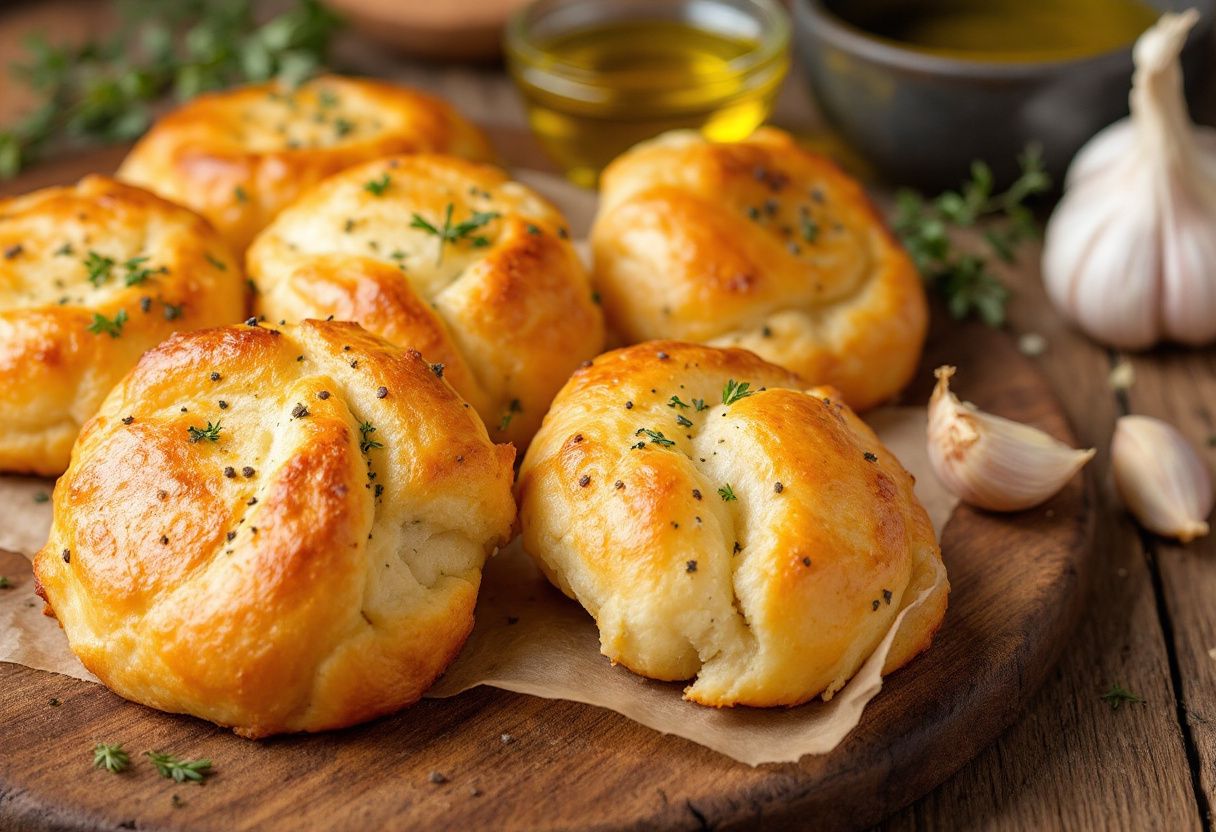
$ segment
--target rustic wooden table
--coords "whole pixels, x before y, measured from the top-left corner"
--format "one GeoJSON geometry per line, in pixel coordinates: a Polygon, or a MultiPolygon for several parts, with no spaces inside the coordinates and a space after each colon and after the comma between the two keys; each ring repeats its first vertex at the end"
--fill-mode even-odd
{"type": "MultiPolygon", "coordinates": [[[[1181,547],[1140,532],[1121,511],[1111,489],[1107,451],[1115,417],[1130,412],[1159,416],[1175,423],[1216,464],[1216,351],[1164,349],[1125,358],[1092,344],[1067,327],[1048,305],[1033,268],[1007,276],[1014,292],[1009,325],[1012,335],[1034,332],[1045,336],[1048,348],[1038,359],[1083,444],[1100,450],[1093,469],[1098,484],[1094,575],[1087,611],[1062,659],[1016,726],[932,793],[885,821],[883,829],[1212,829],[1211,805],[1216,798],[1216,603],[1216,537],[1181,547]],[[1100,696],[1116,682],[1143,697],[1145,703],[1112,709],[1100,696]],[[1125,391],[1116,391],[1107,380],[1112,366],[1126,359],[1135,369],[1135,383],[1125,391]]],[[[415,85],[448,98],[469,117],[486,124],[523,126],[520,101],[500,67],[445,66],[412,62],[348,35],[338,49],[338,66],[415,85]]],[[[57,0],[47,3],[5,4],[0,10],[0,65],[18,58],[22,33],[41,28],[66,37],[91,30],[106,14],[106,5],[85,0],[57,0]]],[[[783,92],[773,121],[799,131],[814,131],[813,107],[800,82],[792,77],[783,92]]],[[[0,123],[12,118],[27,102],[10,73],[0,77],[0,123]]]]}

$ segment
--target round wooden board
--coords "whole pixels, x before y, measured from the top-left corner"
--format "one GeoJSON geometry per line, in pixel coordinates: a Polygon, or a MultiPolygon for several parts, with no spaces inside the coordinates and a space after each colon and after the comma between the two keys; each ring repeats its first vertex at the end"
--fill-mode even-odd
{"type": "MultiPolygon", "coordinates": [[[[527,829],[786,828],[849,829],[867,826],[921,796],[949,776],[1014,721],[1062,651],[1081,609],[1090,560],[1088,480],[1077,479],[1047,505],[1021,514],[1000,516],[959,507],[945,530],[942,546],[952,586],[948,616],[931,650],[888,679],[853,733],[830,755],[752,768],[679,738],[661,735],[604,709],[480,688],[447,700],[426,700],[396,715],[344,731],[252,742],[192,718],[167,715],[125,701],[99,686],[0,662],[0,829],[527,829]],[[144,764],[118,777],[91,769],[91,747],[98,741],[123,742],[128,749],[162,749],[215,761],[216,773],[203,787],[171,784],[144,764]],[[448,778],[439,785],[429,780],[436,770],[448,778]]],[[[1073,436],[1044,378],[1004,334],[979,325],[953,323],[935,308],[935,324],[917,380],[904,401],[925,402],[936,365],[949,362],[959,366],[957,389],[984,409],[1034,424],[1071,443],[1073,436]]],[[[112,170],[122,152],[105,151],[32,172],[5,189],[9,193],[75,178],[88,170],[112,170]]],[[[494,134],[506,159],[537,167],[536,147],[526,135],[494,134]]],[[[0,575],[20,564],[18,555],[0,552],[0,575]]]]}

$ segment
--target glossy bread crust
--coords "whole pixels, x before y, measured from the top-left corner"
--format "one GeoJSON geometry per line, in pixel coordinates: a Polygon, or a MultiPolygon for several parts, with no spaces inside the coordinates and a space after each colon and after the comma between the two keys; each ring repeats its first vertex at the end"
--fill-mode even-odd
{"type": "Polygon", "coordinates": [[[313,322],[277,329],[236,326],[174,336],[144,356],[81,434],[68,471],[56,485],[51,539],[34,560],[40,590],[84,665],[119,695],[161,710],[198,715],[250,737],[342,727],[388,713],[417,700],[455,655],[471,630],[483,559],[508,535],[515,510],[511,493],[513,448],[492,444],[476,415],[418,354],[398,349],[353,324],[313,322]]]}
{"type": "MultiPolygon", "coordinates": [[[[934,583],[944,567],[928,516],[913,494],[913,479],[830,387],[805,389],[799,378],[743,350],[651,341],[603,355],[574,375],[555,400],[521,467],[518,489],[523,545],[558,588],[581,603],[597,620],[604,655],[640,674],[662,680],[694,679],[685,697],[708,706],[790,706],[836,692],[872,653],[900,611],[934,583]],[[724,405],[724,389],[730,381],[748,383],[747,394],[724,405]]],[[[928,647],[945,613],[948,585],[944,579],[936,591],[906,617],[884,667],[891,672],[928,647]]]]}
{"type": "Polygon", "coordinates": [[[404,87],[370,79],[324,76],[290,89],[274,83],[260,84],[200,96],[160,119],[127,156],[118,173],[119,178],[144,186],[203,214],[221,231],[236,251],[242,252],[255,235],[285,206],[309,186],[349,166],[391,154],[422,152],[440,152],[485,161],[494,156],[485,136],[444,101],[404,87]]]}
{"type": "Polygon", "coordinates": [[[397,344],[417,349],[430,361],[443,366],[444,377],[480,412],[493,438],[524,447],[538,427],[550,401],[579,363],[596,355],[604,345],[603,323],[587,274],[569,240],[563,216],[544,199],[497,168],[447,156],[421,154],[384,159],[351,168],[324,181],[291,205],[258,237],[247,256],[248,273],[257,286],[256,310],[271,321],[329,317],[354,321],[397,344]],[[445,223],[453,238],[440,240],[445,223]],[[419,227],[421,219],[435,231],[419,227]]]}
{"type": "Polygon", "coordinates": [[[95,413],[107,393],[145,352],[175,331],[237,322],[245,316],[245,285],[238,262],[220,236],[201,218],[146,191],[99,176],[88,176],[74,186],[48,188],[0,201],[0,424],[0,471],[56,476],[67,468],[71,447],[82,424],[95,413]],[[97,315],[112,329],[99,329],[97,315]]]}
{"type": "Polygon", "coordinates": [[[637,146],[612,163],[602,175],[600,209],[591,234],[597,288],[601,291],[609,327],[628,343],[655,338],[674,338],[724,346],[742,346],[814,383],[835,385],[854,409],[866,409],[893,396],[910,380],[919,359],[928,322],[924,291],[913,264],[889,232],[859,185],[826,159],[800,148],[787,133],[765,127],[743,142],[714,144],[691,132],[673,132],[637,146]]]}

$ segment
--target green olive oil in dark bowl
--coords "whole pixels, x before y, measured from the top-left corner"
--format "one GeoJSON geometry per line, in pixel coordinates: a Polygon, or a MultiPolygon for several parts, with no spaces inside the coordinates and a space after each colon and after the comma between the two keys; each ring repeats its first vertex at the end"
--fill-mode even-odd
{"type": "Polygon", "coordinates": [[[931,191],[954,186],[966,178],[972,160],[985,159],[994,170],[998,183],[1011,181],[1017,174],[1017,157],[1031,141],[1040,144],[1047,169],[1058,181],[1077,150],[1099,129],[1127,114],[1134,40],[1163,12],[1195,7],[1202,15],[1182,55],[1188,90],[1193,102],[1207,68],[1214,0],[793,0],[799,58],[825,120],[887,179],[931,191]]]}

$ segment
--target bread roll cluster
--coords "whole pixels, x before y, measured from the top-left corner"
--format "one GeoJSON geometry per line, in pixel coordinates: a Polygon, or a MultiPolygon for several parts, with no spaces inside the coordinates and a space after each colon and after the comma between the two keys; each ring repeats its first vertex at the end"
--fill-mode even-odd
{"type": "MultiPolygon", "coordinates": [[[[909,476],[845,403],[865,408],[895,394],[915,367],[924,333],[925,302],[915,275],[855,183],[775,130],[729,145],[677,133],[640,146],[608,169],[589,270],[574,250],[567,221],[551,203],[491,165],[487,139],[443,102],[384,83],[326,76],[293,89],[267,84],[203,96],[164,118],[130,153],[117,182],[98,177],[0,202],[0,470],[56,474],[53,531],[34,563],[41,593],[81,661],[118,694],[166,711],[194,714],[251,737],[346,726],[415,702],[452,660],[469,634],[484,560],[518,528],[525,548],[553,583],[597,618],[604,655],[647,677],[691,681],[686,697],[703,705],[791,705],[836,692],[874,649],[901,610],[935,583],[941,557],[909,476]],[[602,299],[614,338],[641,343],[607,354],[602,299]],[[528,451],[514,486],[515,448],[528,451]]],[[[927,646],[946,609],[943,581],[900,630],[885,669],[897,668],[927,646]]]]}

